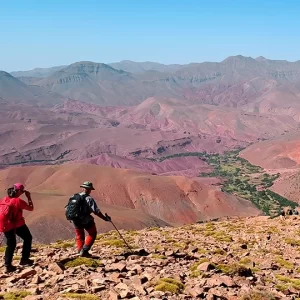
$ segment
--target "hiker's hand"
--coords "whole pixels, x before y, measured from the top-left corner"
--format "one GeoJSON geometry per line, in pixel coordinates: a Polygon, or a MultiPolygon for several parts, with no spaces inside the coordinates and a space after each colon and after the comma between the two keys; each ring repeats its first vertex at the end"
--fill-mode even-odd
{"type": "Polygon", "coordinates": [[[108,213],[105,213],[105,217],[107,222],[111,222],[111,217],[106,214],[108,213]]]}
{"type": "Polygon", "coordinates": [[[24,192],[26,197],[29,198],[30,198],[31,194],[29,191],[25,190],[24,192]]]}

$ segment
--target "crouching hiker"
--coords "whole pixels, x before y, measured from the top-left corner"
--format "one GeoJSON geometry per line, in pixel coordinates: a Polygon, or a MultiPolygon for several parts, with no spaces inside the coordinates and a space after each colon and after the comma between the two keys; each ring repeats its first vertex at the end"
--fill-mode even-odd
{"type": "Polygon", "coordinates": [[[32,236],[25,222],[23,215],[23,210],[33,211],[34,208],[30,192],[25,190],[23,184],[17,183],[15,185],[7,190],[7,196],[0,201],[0,232],[4,232],[6,239],[7,246],[5,252],[5,265],[7,273],[15,271],[16,267],[12,265],[13,256],[16,246],[16,235],[23,239],[23,243],[22,256],[20,261],[20,265],[33,265],[33,260],[29,259],[32,245],[32,236]],[[19,197],[23,194],[27,197],[28,203],[27,203],[19,197]]]}
{"type": "Polygon", "coordinates": [[[102,214],[95,201],[90,195],[92,190],[95,190],[92,183],[86,180],[80,187],[82,188],[82,192],[75,194],[70,198],[68,203],[65,208],[66,210],[66,216],[67,220],[71,221],[75,227],[76,241],[78,252],[82,257],[90,257],[89,251],[94,243],[97,235],[97,231],[93,216],[90,214],[93,213],[100,218],[105,221],[111,221],[110,217],[102,214]],[[85,239],[85,229],[88,234],[85,239]]]}

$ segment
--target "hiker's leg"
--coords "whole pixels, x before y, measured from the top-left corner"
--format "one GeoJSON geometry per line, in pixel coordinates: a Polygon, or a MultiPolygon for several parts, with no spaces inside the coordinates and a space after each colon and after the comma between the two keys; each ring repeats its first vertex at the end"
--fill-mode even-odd
{"type": "Polygon", "coordinates": [[[79,253],[82,249],[84,244],[84,240],[85,236],[84,229],[82,225],[77,223],[74,223],[76,238],[76,243],[78,251],[79,253]]]}
{"type": "Polygon", "coordinates": [[[95,240],[97,235],[97,231],[96,226],[94,221],[90,221],[85,227],[85,229],[88,233],[88,236],[86,237],[84,247],[83,245],[83,250],[88,251],[89,251],[94,243],[95,240]]]}
{"type": "Polygon", "coordinates": [[[28,225],[24,225],[16,229],[16,233],[22,240],[23,238],[23,243],[22,256],[21,260],[25,261],[29,259],[31,251],[32,245],[32,236],[28,227],[26,226],[28,225]]]}
{"type": "Polygon", "coordinates": [[[6,240],[7,246],[5,252],[5,266],[7,267],[11,266],[13,258],[13,256],[16,246],[16,240],[15,229],[9,231],[4,233],[6,240]]]}

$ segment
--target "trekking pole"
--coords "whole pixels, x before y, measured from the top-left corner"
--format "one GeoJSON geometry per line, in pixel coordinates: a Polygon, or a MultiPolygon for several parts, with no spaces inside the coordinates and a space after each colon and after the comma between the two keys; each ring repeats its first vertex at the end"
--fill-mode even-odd
{"type": "MultiPolygon", "coordinates": [[[[132,248],[130,247],[124,238],[115,225],[109,217],[109,221],[113,226],[118,233],[119,235],[122,239],[130,251],[133,252],[132,248]]],[[[105,216],[108,218],[107,212],[106,214],[105,212],[105,216]]]]}

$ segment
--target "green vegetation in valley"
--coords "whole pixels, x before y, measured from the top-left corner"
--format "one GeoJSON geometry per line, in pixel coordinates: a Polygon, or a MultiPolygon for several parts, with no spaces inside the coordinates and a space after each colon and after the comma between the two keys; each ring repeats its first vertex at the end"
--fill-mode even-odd
{"type": "Polygon", "coordinates": [[[293,208],[297,206],[297,203],[291,201],[270,190],[269,189],[280,175],[279,173],[270,175],[264,171],[261,167],[253,165],[243,158],[239,157],[239,154],[242,149],[237,149],[237,150],[226,152],[224,154],[201,152],[191,152],[175,154],[157,159],[157,161],[163,161],[170,158],[186,156],[195,156],[209,164],[214,170],[209,173],[202,173],[198,175],[201,177],[217,177],[223,179],[222,187],[222,191],[249,200],[267,215],[276,216],[280,214],[282,207],[289,206],[293,208]]]}

